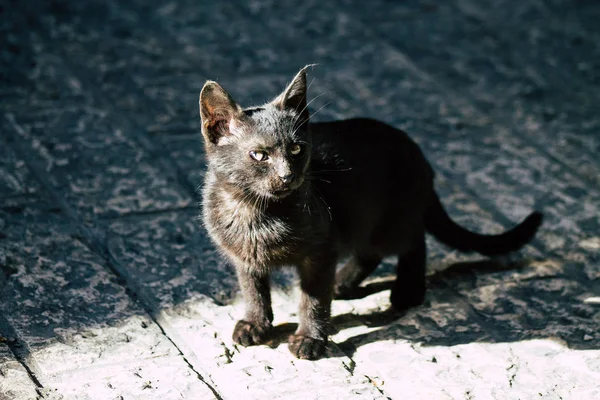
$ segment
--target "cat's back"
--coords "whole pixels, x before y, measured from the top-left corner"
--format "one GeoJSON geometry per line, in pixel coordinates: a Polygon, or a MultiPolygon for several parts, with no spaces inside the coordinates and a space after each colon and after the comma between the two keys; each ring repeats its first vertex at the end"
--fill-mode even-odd
{"type": "Polygon", "coordinates": [[[418,146],[405,132],[383,122],[367,118],[355,118],[343,120],[311,124],[316,162],[332,163],[349,168],[356,168],[366,173],[401,171],[409,170],[413,173],[423,172],[424,176],[432,174],[432,170],[418,146]]]}
{"type": "Polygon", "coordinates": [[[416,143],[410,139],[406,133],[380,121],[364,118],[318,123],[311,125],[313,137],[313,158],[311,164],[311,179],[331,208],[332,218],[341,233],[343,241],[353,247],[380,240],[373,236],[373,232],[388,233],[394,231],[396,237],[408,236],[423,215],[433,191],[433,171],[416,143]]]}

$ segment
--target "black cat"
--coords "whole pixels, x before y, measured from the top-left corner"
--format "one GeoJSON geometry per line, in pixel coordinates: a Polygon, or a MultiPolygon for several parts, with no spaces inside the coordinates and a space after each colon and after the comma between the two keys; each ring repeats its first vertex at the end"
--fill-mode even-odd
{"type": "Polygon", "coordinates": [[[443,208],[433,186],[434,174],[417,145],[403,132],[381,122],[369,119],[355,119],[324,123],[310,123],[306,97],[306,76],[304,67],[280,96],[264,106],[242,109],[217,82],[207,81],[200,94],[200,112],[208,162],[208,168],[203,194],[203,217],[208,233],[222,252],[235,266],[246,305],[245,318],[236,324],[232,340],[245,346],[260,344],[267,339],[273,318],[269,286],[272,269],[291,264],[298,269],[302,294],[300,304],[298,330],[289,338],[289,349],[297,358],[316,359],[324,353],[327,342],[327,324],[333,295],[347,296],[374,270],[385,256],[398,255],[397,277],[391,292],[391,304],[397,311],[422,304],[425,293],[425,233],[429,232],[443,243],[462,251],[474,251],[486,255],[495,255],[517,250],[532,239],[542,220],[542,214],[534,212],[515,228],[500,235],[483,235],[470,232],[453,222],[443,208]],[[350,255],[349,261],[336,273],[337,260],[350,255]]]}

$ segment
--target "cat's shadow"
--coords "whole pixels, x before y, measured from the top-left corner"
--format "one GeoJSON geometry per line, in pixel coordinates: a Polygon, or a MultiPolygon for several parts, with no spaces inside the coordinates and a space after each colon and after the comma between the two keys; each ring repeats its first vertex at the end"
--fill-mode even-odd
{"type": "MultiPolygon", "coordinates": [[[[347,356],[352,357],[358,348],[365,344],[388,339],[394,340],[403,338],[397,327],[402,327],[403,317],[410,313],[409,319],[429,319],[428,312],[444,312],[436,309],[440,301],[431,301],[432,298],[436,299],[441,291],[452,292],[457,284],[477,286],[477,277],[490,273],[502,273],[502,271],[513,271],[517,273],[531,264],[532,260],[513,261],[504,259],[490,259],[481,261],[456,263],[428,278],[428,298],[423,305],[399,313],[393,309],[379,310],[364,314],[344,313],[332,317],[330,333],[334,334],[346,329],[361,326],[372,328],[380,328],[335,342],[347,356]]],[[[538,331],[537,336],[533,337],[526,331],[520,333],[513,331],[507,332],[500,323],[498,331],[490,334],[489,329],[496,329],[490,324],[486,331],[457,334],[451,327],[441,328],[445,335],[429,336],[423,332],[415,332],[411,337],[418,337],[427,345],[439,345],[450,346],[478,341],[505,342],[552,336],[550,332],[545,336],[538,331]]],[[[359,299],[391,289],[395,277],[389,276],[361,286],[347,299],[359,299]]],[[[271,339],[267,344],[273,348],[287,342],[288,338],[298,328],[296,323],[284,323],[274,327],[271,339]]],[[[531,288],[530,282],[526,278],[515,287],[502,288],[508,298],[522,299],[536,290],[531,288]]],[[[553,314],[541,315],[542,321],[537,321],[525,315],[522,316],[524,325],[550,323],[546,326],[552,326],[553,314]]],[[[566,337],[570,348],[589,348],[585,342],[566,337]]],[[[547,301],[561,303],[561,299],[552,299],[552,293],[536,292],[538,300],[547,296],[547,301]]],[[[498,321],[502,321],[502,316],[498,316],[498,321]]]]}
{"type": "MultiPolygon", "coordinates": [[[[343,329],[359,326],[379,327],[387,325],[401,318],[406,312],[398,312],[390,308],[386,310],[374,312],[366,315],[357,315],[350,313],[340,314],[332,317],[330,322],[329,333],[334,334],[343,329]]],[[[274,348],[283,343],[287,343],[289,336],[293,334],[299,325],[295,323],[284,323],[278,325],[273,328],[272,335],[267,345],[274,348]]],[[[392,279],[384,285],[377,285],[378,290],[371,293],[386,290],[385,286],[391,287],[392,279]]],[[[353,354],[346,354],[350,356],[353,354]]]]}

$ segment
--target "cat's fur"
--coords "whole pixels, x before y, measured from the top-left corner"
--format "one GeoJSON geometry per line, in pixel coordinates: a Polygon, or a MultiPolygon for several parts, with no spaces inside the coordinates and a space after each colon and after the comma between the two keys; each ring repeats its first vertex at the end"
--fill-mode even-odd
{"type": "Polygon", "coordinates": [[[425,293],[425,233],[429,232],[443,243],[462,251],[475,251],[488,256],[518,250],[533,237],[543,218],[536,211],[514,229],[500,235],[482,235],[470,232],[454,223],[445,212],[433,187],[434,174],[417,145],[403,132],[381,122],[369,119],[355,119],[324,123],[310,123],[306,99],[306,74],[303,68],[282,94],[262,107],[243,109],[216,82],[208,81],[200,93],[200,112],[208,165],[203,195],[203,217],[208,233],[222,252],[235,266],[246,305],[245,318],[237,323],[233,333],[234,341],[245,346],[263,343],[267,339],[273,318],[269,286],[270,274],[273,269],[287,265],[296,266],[300,277],[301,295],[298,330],[289,339],[289,349],[297,358],[316,359],[324,353],[327,340],[327,325],[332,297],[348,295],[374,270],[385,256],[398,255],[397,277],[391,292],[391,305],[399,310],[422,304],[425,293]],[[336,273],[337,260],[350,255],[349,261],[336,273]]]}

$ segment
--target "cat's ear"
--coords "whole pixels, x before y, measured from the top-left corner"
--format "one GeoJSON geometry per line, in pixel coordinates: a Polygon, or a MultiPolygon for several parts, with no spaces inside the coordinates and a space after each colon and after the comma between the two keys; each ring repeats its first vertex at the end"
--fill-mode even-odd
{"type": "Polygon", "coordinates": [[[213,81],[207,81],[201,91],[199,99],[199,106],[202,125],[202,132],[207,142],[215,145],[222,144],[229,138],[239,133],[239,127],[244,115],[242,109],[220,85],[213,81]]]}
{"type": "Polygon", "coordinates": [[[303,120],[308,121],[309,115],[307,105],[306,69],[312,65],[308,65],[300,70],[288,86],[273,102],[277,106],[283,110],[291,110],[299,114],[303,120]]]}

